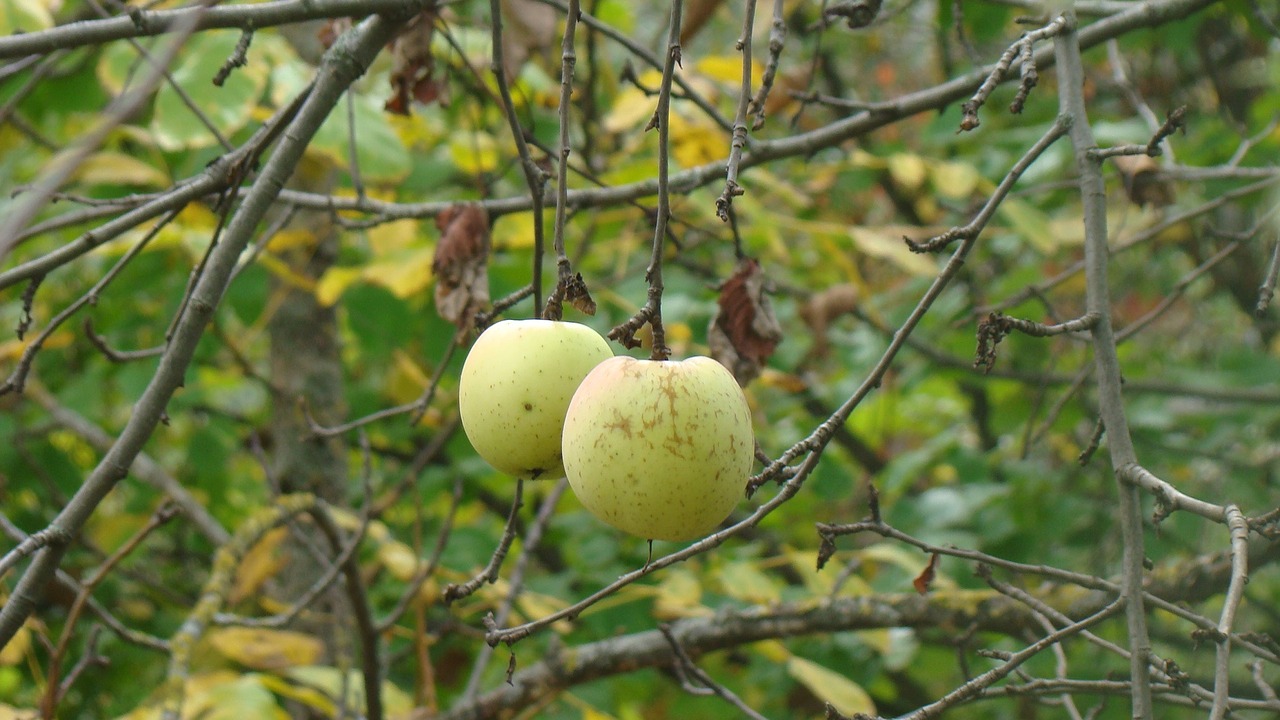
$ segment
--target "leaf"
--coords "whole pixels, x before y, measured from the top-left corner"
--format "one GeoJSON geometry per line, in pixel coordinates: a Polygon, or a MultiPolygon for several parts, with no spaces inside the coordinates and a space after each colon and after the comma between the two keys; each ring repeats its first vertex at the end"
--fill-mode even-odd
{"type": "Polygon", "coordinates": [[[726,594],[734,598],[757,604],[767,604],[779,602],[781,598],[781,592],[777,582],[758,568],[756,564],[744,560],[726,564],[718,569],[718,579],[726,594]]]}
{"type": "Polygon", "coordinates": [[[497,169],[500,160],[497,143],[491,135],[483,132],[455,133],[448,142],[449,155],[458,171],[468,175],[478,175],[491,172],[497,169]]]}
{"type": "Polygon", "coordinates": [[[207,633],[207,639],[219,653],[228,659],[250,668],[262,670],[276,670],[315,663],[324,652],[324,644],[313,636],[293,631],[262,628],[226,627],[214,629],[207,633]]]}
{"type": "Polygon", "coordinates": [[[830,704],[843,715],[851,716],[859,713],[874,716],[876,712],[874,702],[862,687],[840,674],[816,663],[800,657],[793,656],[787,660],[787,673],[802,684],[821,700],[830,704]]]}
{"type": "Polygon", "coordinates": [[[378,262],[367,265],[360,273],[364,279],[387,288],[397,297],[401,299],[409,298],[423,291],[431,283],[433,276],[433,261],[434,251],[429,247],[421,247],[396,254],[378,262]]]}
{"type": "Polygon", "coordinates": [[[1172,185],[1159,177],[1160,166],[1155,159],[1147,155],[1138,155],[1134,156],[1120,155],[1112,158],[1123,182],[1127,196],[1132,203],[1140,207],[1148,205],[1160,207],[1172,204],[1175,199],[1175,192],[1172,185]]]}
{"type": "Polygon", "coordinates": [[[912,585],[919,594],[926,595],[936,576],[936,570],[939,558],[938,553],[932,553],[929,562],[917,577],[913,580],[912,585]]]}
{"type": "Polygon", "coordinates": [[[389,79],[394,94],[386,101],[385,111],[407,116],[414,100],[424,104],[432,103],[439,99],[446,86],[435,77],[435,62],[432,47],[436,16],[435,11],[425,10],[408,22],[391,44],[392,68],[389,79]]]}
{"type": "Polygon", "coordinates": [[[502,216],[492,227],[491,246],[498,250],[509,250],[530,248],[534,247],[534,221],[532,212],[519,212],[502,216]]]}
{"type": "Polygon", "coordinates": [[[958,162],[939,162],[930,167],[930,172],[932,184],[938,195],[953,200],[968,200],[978,188],[982,178],[976,168],[969,164],[958,162]]]}
{"type": "MultiPolygon", "coordinates": [[[[332,699],[344,699],[347,707],[364,708],[364,686],[362,673],[356,669],[348,671],[344,683],[343,672],[333,667],[320,666],[290,668],[284,675],[291,683],[279,678],[263,677],[263,682],[276,692],[304,703],[330,717],[335,715],[336,708],[332,699]],[[346,693],[345,699],[342,692],[345,687],[346,693]]],[[[390,681],[384,681],[381,686],[384,714],[390,718],[409,713],[413,708],[413,699],[390,681]]]]}
{"type": "Polygon", "coordinates": [[[186,41],[171,72],[174,82],[163,84],[157,92],[151,130],[160,148],[172,151],[217,145],[217,138],[194,113],[173,85],[180,86],[197,109],[224,138],[247,126],[267,84],[269,64],[252,62],[232,73],[221,87],[212,84],[212,78],[233,53],[239,38],[239,32],[210,31],[196,34],[186,41]]]}
{"type": "Polygon", "coordinates": [[[894,153],[886,160],[889,173],[896,184],[909,193],[913,194],[922,188],[928,176],[928,166],[920,156],[914,154],[900,153],[894,153]]]}
{"type": "Polygon", "coordinates": [[[18,629],[7,645],[0,649],[0,666],[10,666],[23,662],[31,648],[31,626],[36,620],[29,618],[18,629]]]}
{"type": "Polygon", "coordinates": [[[123,153],[105,151],[96,153],[88,158],[77,167],[74,179],[83,185],[122,185],[158,188],[164,188],[169,186],[171,179],[165,172],[134,157],[123,153]]]}
{"type": "Polygon", "coordinates": [[[403,179],[413,169],[411,156],[386,114],[373,99],[356,95],[354,102],[354,133],[351,128],[345,100],[341,109],[330,114],[316,134],[307,152],[325,158],[339,168],[350,170],[350,146],[352,137],[356,137],[356,157],[363,180],[370,183],[392,183],[403,179]]]}
{"type": "Polygon", "coordinates": [[[711,610],[701,604],[702,586],[698,576],[686,569],[670,572],[659,585],[653,612],[659,619],[674,619],[688,617],[708,616],[712,614],[711,610]]]}
{"type": "Polygon", "coordinates": [[[280,527],[269,531],[246,553],[236,569],[235,581],[228,598],[229,604],[236,604],[253,595],[257,594],[259,589],[266,580],[276,575],[286,564],[286,560],[278,551],[288,532],[286,528],[280,527]]]}
{"type": "Polygon", "coordinates": [[[418,558],[411,548],[403,542],[391,541],[379,546],[376,555],[378,560],[394,578],[403,582],[412,578],[417,571],[419,566],[418,558]]]}
{"type": "Polygon", "coordinates": [[[320,304],[326,306],[332,306],[350,286],[360,279],[363,272],[361,268],[353,267],[329,267],[316,283],[314,290],[315,297],[320,304]]]}
{"type": "Polygon", "coordinates": [[[765,291],[765,277],[759,262],[746,257],[741,261],[735,274],[721,285],[718,303],[720,310],[708,328],[708,344],[713,358],[730,369],[739,383],[744,386],[759,375],[765,363],[782,339],[782,331],[765,291]]]}
{"type": "Polygon", "coordinates": [[[715,13],[718,8],[723,4],[724,0],[690,0],[684,4],[681,26],[680,42],[681,46],[687,46],[692,39],[705,25],[715,13]]]}
{"type": "Polygon", "coordinates": [[[437,311],[441,317],[459,326],[470,324],[475,313],[487,307],[490,299],[488,285],[487,262],[490,241],[488,215],[482,207],[471,204],[458,204],[452,206],[437,216],[437,226],[443,233],[436,247],[432,269],[437,278],[435,297],[437,311]]]}
{"type": "Polygon", "coordinates": [[[39,0],[0,0],[0,35],[6,36],[18,33],[28,33],[53,27],[54,19],[47,5],[39,0]]]}
{"type": "Polygon", "coordinates": [[[830,353],[829,325],[833,320],[856,309],[860,298],[858,287],[850,283],[833,286],[812,295],[798,308],[798,313],[813,334],[813,344],[808,355],[813,358],[822,358],[830,353]]]}
{"type": "Polygon", "coordinates": [[[881,229],[855,226],[847,230],[858,250],[869,256],[891,262],[901,270],[914,275],[923,277],[936,275],[937,269],[934,261],[923,255],[913,253],[907,248],[900,235],[891,235],[881,229]]]}
{"type": "Polygon", "coordinates": [[[527,59],[534,53],[546,49],[556,39],[557,13],[554,7],[535,0],[501,0],[503,28],[502,41],[504,71],[507,78],[514,79],[527,59]]]}
{"type": "Polygon", "coordinates": [[[0,720],[34,720],[40,716],[38,710],[25,708],[17,708],[4,703],[0,703],[0,720]]]}
{"type": "Polygon", "coordinates": [[[1042,252],[1047,253],[1054,251],[1060,244],[1053,234],[1048,217],[1042,212],[1026,202],[1015,198],[1006,198],[1000,205],[997,211],[1004,221],[1008,223],[1014,233],[1042,252]]]}
{"type": "MultiPolygon", "coordinates": [[[[185,720],[196,718],[203,720],[243,720],[250,718],[265,720],[287,720],[288,716],[283,711],[270,691],[269,676],[236,673],[225,669],[195,674],[187,679],[183,691],[185,699],[182,716],[185,720]]],[[[165,692],[158,690],[143,704],[118,720],[159,720],[165,692]]]]}

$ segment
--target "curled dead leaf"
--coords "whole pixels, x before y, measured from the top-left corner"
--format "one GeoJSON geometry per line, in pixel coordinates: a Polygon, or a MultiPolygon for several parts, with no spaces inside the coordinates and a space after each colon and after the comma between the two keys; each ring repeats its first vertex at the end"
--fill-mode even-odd
{"type": "Polygon", "coordinates": [[[825,357],[830,351],[829,326],[833,320],[856,309],[860,294],[857,287],[851,284],[839,284],[812,295],[798,309],[799,314],[813,334],[813,344],[809,352],[811,358],[825,357]]]}
{"type": "Polygon", "coordinates": [[[933,553],[928,564],[922,571],[913,581],[913,586],[918,593],[922,595],[926,594],[936,577],[936,573],[939,556],[937,553],[933,553]]]}
{"type": "Polygon", "coordinates": [[[442,234],[437,246],[431,269],[436,277],[435,298],[437,311],[441,317],[459,326],[470,324],[477,313],[487,308],[490,302],[487,271],[487,260],[490,244],[490,229],[487,213],[480,206],[472,204],[457,204],[448,208],[437,216],[436,223],[442,234]]]}
{"type": "Polygon", "coordinates": [[[385,111],[408,116],[413,100],[426,104],[433,102],[439,98],[444,86],[434,76],[435,64],[431,48],[436,16],[433,11],[424,11],[412,19],[390,45],[393,66],[390,75],[393,94],[385,103],[385,111]]]}
{"type": "Polygon", "coordinates": [[[1139,206],[1167,206],[1175,200],[1175,194],[1172,185],[1158,176],[1159,166],[1155,159],[1147,155],[1119,155],[1112,158],[1119,172],[1125,188],[1126,194],[1132,203],[1139,206]]]}
{"type": "Polygon", "coordinates": [[[708,342],[713,357],[730,370],[741,385],[745,385],[760,374],[765,363],[783,337],[782,331],[765,290],[765,275],[758,261],[745,257],[739,264],[735,274],[721,285],[718,302],[720,309],[708,328],[708,342]]]}

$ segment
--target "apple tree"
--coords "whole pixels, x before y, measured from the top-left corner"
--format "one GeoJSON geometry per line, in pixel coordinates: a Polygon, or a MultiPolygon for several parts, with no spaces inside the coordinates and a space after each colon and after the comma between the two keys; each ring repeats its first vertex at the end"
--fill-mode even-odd
{"type": "Polygon", "coordinates": [[[1265,0],[670,0],[269,0],[250,2],[0,0],[0,676],[0,717],[749,718],[1264,718],[1279,714],[1280,502],[1280,9],[1265,0]]]}

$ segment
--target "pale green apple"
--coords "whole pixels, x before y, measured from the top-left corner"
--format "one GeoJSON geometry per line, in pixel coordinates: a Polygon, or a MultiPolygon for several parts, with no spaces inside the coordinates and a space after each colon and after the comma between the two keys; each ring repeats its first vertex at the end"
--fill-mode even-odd
{"type": "Polygon", "coordinates": [[[466,359],[460,376],[459,399],[461,419],[466,435],[479,455],[500,471],[525,479],[556,478],[565,476],[561,458],[561,433],[568,404],[580,382],[598,363],[614,356],[606,341],[595,330],[579,323],[538,320],[503,320],[489,327],[477,338],[466,359]]]}
{"type": "Polygon", "coordinates": [[[701,356],[681,361],[650,361],[621,356],[600,363],[582,382],[570,403],[563,432],[563,458],[567,478],[577,497],[590,512],[608,524],[641,538],[679,541],[704,536],[725,519],[743,496],[754,455],[754,441],[748,402],[732,374],[717,361],[701,356]]]}

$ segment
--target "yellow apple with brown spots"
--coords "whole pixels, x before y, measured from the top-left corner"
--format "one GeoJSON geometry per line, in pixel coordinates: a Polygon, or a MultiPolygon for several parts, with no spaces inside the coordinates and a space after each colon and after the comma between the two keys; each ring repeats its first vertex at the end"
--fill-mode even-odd
{"type": "Polygon", "coordinates": [[[534,319],[528,320],[503,320],[487,328],[475,341],[462,368],[459,390],[460,413],[464,431],[477,453],[498,470],[524,479],[553,479],[565,476],[561,458],[561,433],[567,408],[577,386],[598,363],[614,356],[606,341],[594,329],[578,323],[534,319]]]}
{"type": "Polygon", "coordinates": [[[733,375],[718,362],[702,356],[679,361],[652,361],[620,356],[601,362],[581,382],[569,406],[563,433],[563,462],[569,483],[582,504],[596,517],[623,531],[647,539],[682,541],[704,536],[722,522],[742,498],[754,455],[754,441],[748,402],[733,375]]]}

